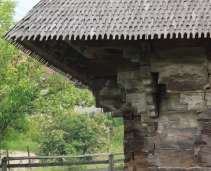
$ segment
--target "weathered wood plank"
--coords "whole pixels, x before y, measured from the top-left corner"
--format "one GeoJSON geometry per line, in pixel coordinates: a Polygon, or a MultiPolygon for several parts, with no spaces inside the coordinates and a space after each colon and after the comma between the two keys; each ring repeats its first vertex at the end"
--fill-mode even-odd
{"type": "Polygon", "coordinates": [[[58,156],[33,156],[27,157],[29,156],[17,157],[9,157],[8,160],[19,160],[34,159],[54,159],[69,158],[75,158],[90,157],[106,156],[107,156],[111,154],[116,155],[121,155],[125,153],[122,152],[118,152],[114,153],[102,153],[90,154],[80,155],[76,155],[72,156],[74,155],[58,156]]]}
{"type": "Polygon", "coordinates": [[[204,121],[208,121],[211,120],[211,109],[209,108],[207,109],[202,111],[198,116],[198,120],[204,121]]]}
{"type": "Polygon", "coordinates": [[[180,48],[176,47],[174,48],[160,48],[154,49],[155,53],[152,54],[151,59],[151,72],[159,73],[159,77],[158,82],[160,84],[167,84],[167,91],[170,92],[194,91],[204,91],[206,85],[208,80],[208,73],[207,69],[208,63],[206,55],[206,48],[180,48]]]}
{"type": "Polygon", "coordinates": [[[209,145],[203,145],[202,144],[201,149],[199,153],[199,154],[201,158],[201,160],[204,164],[205,162],[207,167],[211,167],[211,146],[209,145]]]}
{"type": "MultiPolygon", "coordinates": [[[[71,39],[72,45],[81,47],[85,47],[102,48],[107,48],[122,49],[130,47],[137,48],[141,47],[140,46],[140,40],[72,40],[71,39]]],[[[182,39],[182,42],[181,39],[159,39],[145,40],[141,40],[143,42],[148,42],[150,43],[152,47],[204,47],[210,47],[211,45],[210,39],[208,38],[199,38],[195,39],[182,39]]]]}
{"type": "Polygon", "coordinates": [[[169,134],[169,137],[168,135],[166,136],[157,138],[157,140],[155,142],[155,148],[156,152],[158,150],[181,150],[179,149],[186,150],[193,150],[194,148],[194,146],[193,141],[194,141],[192,137],[194,137],[194,135],[193,134],[191,138],[190,138],[177,135],[173,134],[169,134]]]}
{"type": "Polygon", "coordinates": [[[150,167],[148,171],[211,171],[211,168],[209,167],[192,167],[188,168],[182,167],[170,167],[172,168],[168,167],[150,167]]]}
{"type": "Polygon", "coordinates": [[[149,165],[153,165],[158,166],[167,167],[171,168],[178,167],[184,168],[183,167],[189,168],[193,164],[197,161],[196,160],[194,156],[194,151],[192,150],[188,150],[180,149],[182,150],[170,149],[157,149],[154,155],[149,155],[148,158],[149,165]]]}
{"type": "Polygon", "coordinates": [[[61,162],[45,163],[37,163],[21,164],[8,164],[7,167],[9,168],[24,167],[40,167],[55,166],[65,166],[78,165],[82,165],[97,164],[108,164],[109,162],[109,160],[101,160],[97,161],[92,161],[76,162],[61,162]]]}
{"type": "Polygon", "coordinates": [[[200,112],[207,108],[205,98],[205,94],[203,93],[189,93],[183,92],[185,93],[181,93],[181,95],[180,100],[181,104],[187,104],[188,106],[188,110],[194,110],[200,112]]]}

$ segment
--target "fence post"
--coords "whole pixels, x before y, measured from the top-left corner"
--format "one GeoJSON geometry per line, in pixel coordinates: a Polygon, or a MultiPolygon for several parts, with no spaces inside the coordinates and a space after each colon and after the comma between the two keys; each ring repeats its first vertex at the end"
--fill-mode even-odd
{"type": "Polygon", "coordinates": [[[114,169],[114,156],[111,152],[109,155],[109,171],[113,171],[114,169]]]}
{"type": "Polygon", "coordinates": [[[2,171],[7,171],[7,158],[6,157],[2,159],[2,171]]]}
{"type": "MultiPolygon", "coordinates": [[[[28,157],[30,157],[29,145],[28,147],[27,145],[27,149],[28,157]]],[[[31,160],[29,158],[29,164],[31,164],[31,160]]]]}
{"type": "MultiPolygon", "coordinates": [[[[6,152],[7,150],[7,160],[9,157],[9,152],[7,148],[6,152]]],[[[9,165],[10,164],[9,161],[9,159],[7,163],[9,165]]],[[[9,170],[10,171],[10,167],[9,170]]]]}

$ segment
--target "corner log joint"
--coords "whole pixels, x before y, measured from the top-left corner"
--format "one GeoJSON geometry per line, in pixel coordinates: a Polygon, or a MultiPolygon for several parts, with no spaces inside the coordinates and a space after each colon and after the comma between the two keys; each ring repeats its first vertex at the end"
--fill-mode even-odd
{"type": "Polygon", "coordinates": [[[124,141],[125,171],[173,171],[176,169],[187,171],[198,171],[209,170],[211,165],[211,141],[210,137],[211,133],[211,105],[210,101],[211,97],[210,85],[211,65],[206,56],[206,49],[202,48],[155,48],[156,53],[151,53],[150,58],[150,63],[142,65],[140,61],[140,70],[118,72],[117,79],[107,80],[95,80],[93,85],[95,85],[94,90],[98,106],[102,107],[111,112],[114,117],[124,117],[124,141]]]}

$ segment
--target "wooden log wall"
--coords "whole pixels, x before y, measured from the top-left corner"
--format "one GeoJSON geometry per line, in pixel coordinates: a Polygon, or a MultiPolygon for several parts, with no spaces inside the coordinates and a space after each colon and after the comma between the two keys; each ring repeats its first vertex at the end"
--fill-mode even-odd
{"type": "Polygon", "coordinates": [[[128,48],[124,53],[125,57],[131,58],[133,62],[140,62],[140,70],[131,70],[118,72],[117,78],[109,79],[95,79],[93,83],[93,91],[96,98],[97,107],[103,107],[105,111],[111,111],[114,117],[124,117],[124,143],[125,165],[125,171],[206,171],[211,170],[211,93],[210,85],[211,64],[208,60],[206,54],[206,48],[178,48],[157,48],[150,50],[150,54],[144,51],[145,58],[135,55],[130,57],[128,48]],[[146,57],[149,54],[149,61],[146,57]]]}

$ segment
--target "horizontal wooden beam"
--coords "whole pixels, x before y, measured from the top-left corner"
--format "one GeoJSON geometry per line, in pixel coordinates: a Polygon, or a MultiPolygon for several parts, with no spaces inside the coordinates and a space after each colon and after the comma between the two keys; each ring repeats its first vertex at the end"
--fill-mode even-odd
{"type": "Polygon", "coordinates": [[[209,38],[197,38],[195,39],[157,39],[149,40],[149,44],[150,43],[152,47],[211,47],[211,39],[209,38]]]}
{"type": "Polygon", "coordinates": [[[87,47],[96,48],[104,48],[119,49],[123,49],[128,47],[132,47],[137,48],[139,47],[139,44],[140,42],[136,40],[72,40],[71,43],[73,46],[87,47]]]}
{"type": "Polygon", "coordinates": [[[121,155],[125,153],[121,152],[116,152],[114,153],[98,153],[92,154],[76,155],[67,155],[63,156],[65,155],[57,156],[33,156],[27,157],[29,156],[19,157],[8,157],[7,159],[11,161],[12,160],[21,160],[36,159],[58,159],[65,158],[63,159],[68,158],[75,158],[90,157],[108,156],[111,155],[121,155]]]}
{"type": "Polygon", "coordinates": [[[127,47],[134,48],[139,48],[141,43],[149,42],[150,43],[152,47],[210,47],[211,45],[211,39],[209,38],[197,38],[195,39],[161,39],[141,40],[72,40],[71,43],[72,45],[81,47],[100,48],[122,49],[129,48],[127,47]]]}
{"type": "Polygon", "coordinates": [[[37,163],[21,164],[8,164],[7,167],[9,168],[13,168],[28,167],[40,167],[55,166],[65,166],[78,165],[82,165],[97,164],[108,164],[109,162],[109,160],[99,160],[97,161],[91,161],[75,162],[61,162],[45,163],[37,163]]]}

